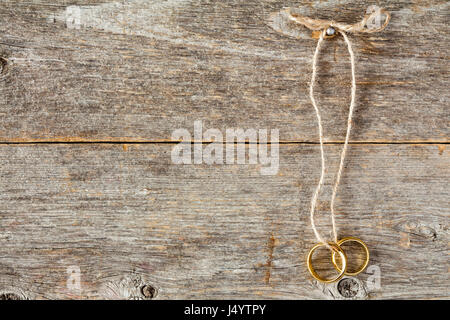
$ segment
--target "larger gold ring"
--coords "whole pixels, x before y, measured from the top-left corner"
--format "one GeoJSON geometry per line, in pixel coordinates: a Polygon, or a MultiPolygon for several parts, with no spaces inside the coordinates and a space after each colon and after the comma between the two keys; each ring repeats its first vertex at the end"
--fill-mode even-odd
{"type": "Polygon", "coordinates": [[[309,252],[307,259],[307,265],[308,269],[311,274],[315,279],[325,283],[331,283],[340,280],[344,275],[347,269],[347,258],[345,253],[338,244],[331,242],[327,243],[332,247],[333,257],[335,253],[339,253],[342,263],[342,267],[337,271],[341,272],[334,278],[330,279],[325,279],[320,277],[315,270],[312,265],[312,258],[314,251],[318,248],[327,245],[324,243],[320,243],[314,246],[309,252]]]}
{"type": "MultiPolygon", "coordinates": [[[[356,242],[360,244],[364,249],[366,254],[366,258],[363,265],[362,265],[360,269],[355,272],[345,272],[345,275],[354,276],[355,276],[363,271],[367,266],[369,262],[369,251],[367,246],[363,241],[358,238],[354,237],[347,237],[338,241],[337,244],[339,246],[346,242],[356,242]]],[[[332,260],[333,264],[337,270],[341,272],[341,268],[337,265],[335,253],[333,250],[332,256],[332,260]]]]}

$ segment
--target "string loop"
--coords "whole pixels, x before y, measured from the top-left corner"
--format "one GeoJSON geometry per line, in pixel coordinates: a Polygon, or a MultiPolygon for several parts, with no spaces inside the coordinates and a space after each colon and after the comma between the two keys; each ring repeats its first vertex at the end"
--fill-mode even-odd
{"type": "Polygon", "coordinates": [[[346,43],[350,57],[352,81],[351,90],[351,98],[347,122],[347,127],[345,139],[340,158],[340,163],[332,193],[331,201],[330,205],[332,228],[334,243],[338,242],[335,219],[335,212],[334,208],[336,196],[342,173],[352,127],[352,117],[355,106],[356,92],[355,58],[351,43],[347,36],[346,32],[353,32],[370,33],[382,31],[386,27],[390,20],[390,13],[383,9],[377,10],[365,15],[360,22],[352,24],[347,24],[328,20],[314,19],[294,13],[293,14],[289,8],[288,12],[291,20],[312,30],[321,30],[313,58],[312,67],[312,75],[309,90],[310,99],[315,111],[318,125],[321,160],[321,173],[319,181],[311,200],[310,215],[311,225],[316,238],[323,245],[333,251],[333,247],[321,236],[316,227],[314,217],[319,195],[324,182],[326,163],[325,164],[324,146],[323,139],[324,141],[322,122],[319,108],[314,97],[314,88],[317,71],[317,62],[321,47],[326,35],[326,30],[330,27],[335,28],[342,36],[346,43]],[[367,28],[367,23],[382,14],[385,15],[385,23],[375,28],[367,28]]]}

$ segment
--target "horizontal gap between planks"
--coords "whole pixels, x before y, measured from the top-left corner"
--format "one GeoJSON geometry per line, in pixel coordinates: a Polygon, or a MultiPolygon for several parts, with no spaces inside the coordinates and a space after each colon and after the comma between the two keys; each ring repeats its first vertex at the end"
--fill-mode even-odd
{"type": "MultiPolygon", "coordinates": [[[[57,140],[55,141],[50,140],[46,141],[0,141],[0,145],[22,145],[45,144],[118,144],[178,144],[183,141],[167,141],[163,140],[159,141],[137,141],[107,140],[89,141],[79,140],[61,141],[57,140]]],[[[354,141],[349,143],[349,145],[446,145],[450,144],[450,141],[393,141],[389,142],[383,141],[354,141]]],[[[319,142],[309,141],[281,141],[277,144],[284,145],[319,145],[319,142]]],[[[323,143],[325,145],[340,145],[344,144],[344,141],[328,141],[323,143]]],[[[184,142],[182,143],[199,144],[208,144],[213,142],[211,141],[193,141],[191,142],[184,142]]],[[[236,142],[236,141],[231,144],[261,144],[258,142],[251,142],[247,141],[243,142],[236,142]]],[[[226,142],[222,142],[219,144],[227,144],[226,142]]],[[[272,144],[269,140],[267,144],[272,144]]]]}

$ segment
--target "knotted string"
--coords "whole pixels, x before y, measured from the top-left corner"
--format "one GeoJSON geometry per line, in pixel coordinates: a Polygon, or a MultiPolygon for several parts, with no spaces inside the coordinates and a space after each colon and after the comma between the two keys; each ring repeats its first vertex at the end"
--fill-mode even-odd
{"type": "Polygon", "coordinates": [[[325,30],[329,27],[333,27],[339,31],[347,32],[360,33],[370,33],[379,32],[383,30],[388,24],[390,20],[390,16],[389,12],[382,8],[377,9],[379,10],[374,10],[369,14],[365,14],[363,18],[360,22],[353,24],[349,24],[338,22],[331,20],[314,19],[292,12],[288,8],[288,13],[289,19],[299,24],[303,25],[309,29],[314,31],[321,30],[325,30]],[[372,21],[380,15],[386,16],[384,24],[379,26],[375,28],[366,28],[368,22],[372,21]]]}
{"type": "Polygon", "coordinates": [[[325,244],[330,250],[334,250],[324,239],[317,230],[314,218],[317,202],[324,180],[326,164],[325,163],[322,122],[319,108],[314,97],[314,87],[317,71],[317,62],[319,53],[328,28],[332,27],[338,31],[343,37],[346,43],[350,57],[352,81],[351,92],[351,99],[348,116],[346,136],[341,154],[339,167],[332,194],[330,206],[333,236],[335,244],[338,241],[336,228],[334,207],[336,196],[342,173],[350,135],[352,126],[352,118],[355,105],[356,93],[355,59],[351,43],[345,32],[355,32],[370,33],[382,31],[387,25],[390,19],[390,14],[382,8],[369,14],[366,14],[360,22],[353,24],[348,24],[336,22],[332,20],[326,20],[314,19],[289,12],[289,16],[292,21],[303,25],[311,30],[321,30],[313,58],[312,70],[312,74],[309,91],[310,99],[315,110],[318,124],[321,159],[321,173],[319,181],[311,201],[310,215],[311,225],[318,242],[325,244]],[[375,28],[366,28],[367,22],[372,20],[383,13],[386,16],[384,24],[375,28]]]}

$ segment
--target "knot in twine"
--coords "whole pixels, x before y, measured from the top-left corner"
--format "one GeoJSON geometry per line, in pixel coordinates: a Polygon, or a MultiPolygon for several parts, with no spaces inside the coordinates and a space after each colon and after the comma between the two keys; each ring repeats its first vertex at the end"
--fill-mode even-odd
{"type": "Polygon", "coordinates": [[[352,125],[352,117],[355,104],[356,92],[355,59],[351,43],[346,34],[347,32],[358,33],[372,33],[381,31],[386,27],[390,20],[390,14],[383,9],[379,8],[371,13],[365,15],[360,22],[353,24],[347,24],[328,20],[314,19],[290,12],[290,8],[288,11],[289,18],[293,21],[304,26],[313,31],[321,30],[313,58],[312,69],[312,75],[309,90],[310,100],[315,110],[318,124],[320,146],[321,158],[321,175],[318,184],[311,200],[310,215],[311,225],[317,240],[325,245],[328,249],[333,250],[332,246],[321,236],[316,227],[314,217],[317,201],[324,182],[324,178],[326,170],[323,142],[324,138],[320,111],[314,97],[314,87],[317,70],[317,61],[321,46],[329,27],[336,29],[343,37],[346,42],[351,62],[352,85],[351,92],[351,99],[347,123],[347,128],[345,140],[340,159],[340,163],[335,183],[333,189],[330,206],[331,214],[332,230],[335,244],[338,240],[335,221],[335,214],[334,205],[339,184],[341,177],[352,125]],[[367,23],[383,14],[386,16],[384,24],[378,26],[374,28],[367,28],[367,23]]]}
{"type": "Polygon", "coordinates": [[[330,27],[337,29],[339,31],[355,33],[373,33],[382,31],[388,24],[390,20],[390,16],[389,12],[382,8],[373,11],[369,14],[365,14],[361,21],[353,24],[349,24],[338,22],[331,20],[315,19],[300,15],[296,13],[292,13],[289,7],[287,12],[290,20],[302,25],[311,30],[316,31],[321,30],[325,30],[330,27]],[[367,23],[373,20],[382,15],[385,15],[385,20],[383,24],[378,26],[374,28],[367,28],[367,23]]]}

